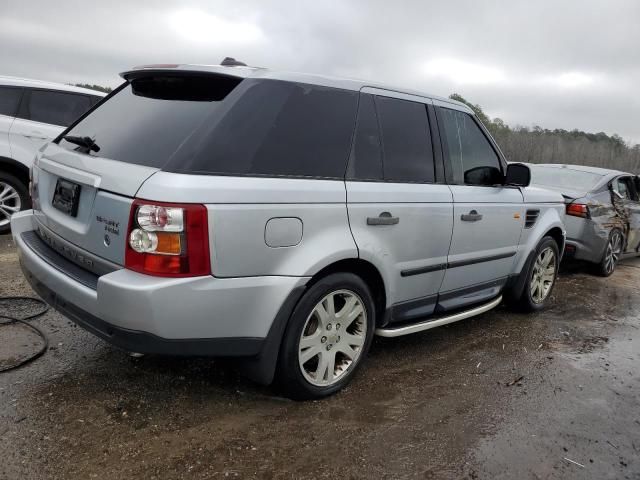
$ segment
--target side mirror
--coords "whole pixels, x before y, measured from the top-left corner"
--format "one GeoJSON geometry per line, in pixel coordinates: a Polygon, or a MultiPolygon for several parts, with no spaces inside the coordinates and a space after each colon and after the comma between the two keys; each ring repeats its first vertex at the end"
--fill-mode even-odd
{"type": "Polygon", "coordinates": [[[529,167],[523,164],[514,163],[508,165],[507,170],[505,181],[505,185],[522,187],[526,187],[530,185],[531,181],[531,171],[529,167]]]}
{"type": "Polygon", "coordinates": [[[465,184],[469,185],[490,186],[503,184],[504,179],[500,170],[496,167],[484,166],[479,166],[466,171],[464,174],[464,180],[465,184]]]}

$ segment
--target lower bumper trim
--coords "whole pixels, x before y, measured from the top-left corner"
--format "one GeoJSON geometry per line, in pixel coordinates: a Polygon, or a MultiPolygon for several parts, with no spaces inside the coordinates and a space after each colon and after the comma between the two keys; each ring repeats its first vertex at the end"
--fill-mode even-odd
{"type": "Polygon", "coordinates": [[[128,351],[140,353],[179,356],[247,357],[256,356],[261,350],[264,342],[263,338],[234,337],[228,338],[184,339],[166,339],[147,332],[127,329],[110,324],[79,308],[58,295],[37,279],[21,264],[24,275],[36,293],[42,297],[48,304],[78,325],[86,330],[111,344],[128,351]]]}

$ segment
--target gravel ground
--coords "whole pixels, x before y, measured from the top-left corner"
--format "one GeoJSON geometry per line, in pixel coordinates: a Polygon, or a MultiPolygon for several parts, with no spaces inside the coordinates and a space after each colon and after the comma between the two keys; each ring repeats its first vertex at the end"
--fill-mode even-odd
{"type": "MultiPolygon", "coordinates": [[[[53,311],[33,322],[47,332],[51,347],[44,356],[22,368],[0,374],[0,478],[156,479],[201,478],[340,478],[603,479],[640,478],[640,260],[626,261],[610,279],[597,278],[576,267],[563,272],[549,308],[536,315],[515,314],[502,307],[476,318],[401,339],[376,339],[366,365],[354,382],[343,392],[325,401],[298,403],[279,398],[273,390],[256,386],[235,373],[233,363],[212,360],[148,357],[134,359],[87,333],[53,311]]],[[[33,294],[20,272],[16,254],[9,237],[0,237],[0,296],[33,294]]],[[[0,367],[38,349],[39,339],[22,326],[5,326],[0,329],[0,367]]],[[[21,313],[34,307],[23,303],[21,313]]],[[[11,309],[0,302],[0,311],[11,309]]]]}

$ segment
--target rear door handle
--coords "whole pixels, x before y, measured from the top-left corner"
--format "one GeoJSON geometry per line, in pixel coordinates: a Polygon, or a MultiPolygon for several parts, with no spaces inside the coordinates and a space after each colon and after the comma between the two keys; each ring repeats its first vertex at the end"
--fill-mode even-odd
{"type": "Polygon", "coordinates": [[[392,216],[390,212],[383,212],[377,217],[367,217],[367,225],[375,226],[378,225],[394,225],[399,223],[399,217],[392,216]]]}
{"type": "Polygon", "coordinates": [[[471,210],[468,214],[462,214],[461,216],[461,220],[463,221],[474,222],[482,220],[483,216],[482,214],[477,214],[479,213],[475,210],[471,210]]]}

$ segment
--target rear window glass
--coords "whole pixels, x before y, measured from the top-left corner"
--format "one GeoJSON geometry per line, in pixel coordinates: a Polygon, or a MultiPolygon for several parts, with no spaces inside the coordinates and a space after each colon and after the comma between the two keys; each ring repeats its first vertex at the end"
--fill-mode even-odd
{"type": "MultiPolygon", "coordinates": [[[[224,98],[240,81],[224,77],[215,79],[199,77],[145,77],[123,85],[118,92],[73,127],[65,134],[83,137],[90,137],[98,147],[99,151],[89,153],[92,155],[150,167],[162,168],[178,148],[202,123],[207,117],[211,117],[219,107],[219,99],[224,98]],[[209,83],[209,89],[204,88],[209,83]]],[[[60,145],[67,149],[82,151],[83,148],[61,139],[60,145]]]]}
{"type": "Polygon", "coordinates": [[[89,96],[77,94],[43,90],[30,90],[29,99],[27,106],[27,118],[34,121],[61,126],[68,126],[88,110],[91,106],[91,100],[89,96]]]}
{"type": "Polygon", "coordinates": [[[547,167],[531,165],[531,172],[532,178],[531,183],[537,185],[564,188],[573,190],[588,191],[595,187],[598,182],[602,179],[602,175],[568,168],[547,167]]]}
{"type": "MultiPolygon", "coordinates": [[[[249,79],[243,81],[229,77],[195,77],[175,77],[170,81],[165,77],[139,79],[126,86],[67,133],[71,135],[91,137],[100,149],[95,155],[125,162],[156,167],[175,172],[205,174],[308,176],[338,178],[344,177],[356,112],[357,92],[271,80],[249,79]]],[[[61,141],[66,148],[77,149],[75,145],[61,141]]]]}
{"type": "Polygon", "coordinates": [[[23,89],[14,87],[0,87],[0,115],[14,116],[16,114],[18,107],[22,94],[23,89]]]}

